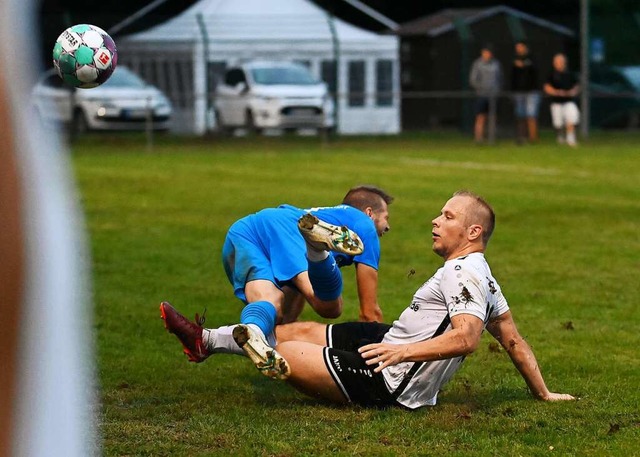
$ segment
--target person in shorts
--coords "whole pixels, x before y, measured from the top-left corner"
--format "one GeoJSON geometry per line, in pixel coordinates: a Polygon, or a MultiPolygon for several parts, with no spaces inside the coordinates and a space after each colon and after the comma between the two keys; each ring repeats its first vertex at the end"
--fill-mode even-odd
{"type": "MultiPolygon", "coordinates": [[[[262,373],[271,377],[287,377],[287,367],[273,348],[275,344],[274,326],[297,320],[306,301],[320,317],[332,319],[339,317],[342,311],[342,278],[339,267],[355,265],[360,304],[360,318],[367,321],[382,321],[382,312],[377,300],[378,267],[380,256],[380,237],[390,229],[388,206],[394,199],[379,187],[363,185],[349,189],[340,205],[302,209],[288,204],[262,210],[237,220],[228,230],[222,252],[224,268],[236,296],[244,304],[238,324],[212,329],[196,328],[167,301],[160,304],[161,316],[168,331],[176,335],[183,344],[185,353],[190,361],[200,363],[214,353],[238,349],[236,340],[241,341],[244,352],[251,358],[262,373]],[[189,336],[192,330],[197,331],[196,341],[192,341],[189,336]]],[[[197,316],[196,321],[200,325],[205,322],[197,316]]]]}
{"type": "Polygon", "coordinates": [[[541,96],[539,90],[538,73],[537,68],[530,55],[529,48],[525,42],[517,42],[515,45],[515,57],[513,61],[511,75],[511,89],[514,99],[514,112],[516,120],[516,140],[519,145],[528,140],[531,144],[538,141],[538,115],[541,96]]]}
{"type": "Polygon", "coordinates": [[[544,92],[551,97],[551,102],[550,107],[553,127],[556,130],[558,143],[576,147],[577,143],[575,127],[580,122],[580,113],[574,98],[578,95],[580,88],[577,78],[567,69],[567,58],[563,53],[557,53],[553,59],[553,67],[552,71],[544,85],[544,92]]]}
{"type": "Polygon", "coordinates": [[[469,84],[475,90],[476,96],[474,134],[475,142],[482,143],[485,138],[485,132],[487,124],[487,120],[490,114],[495,115],[496,107],[496,99],[499,91],[502,85],[502,69],[500,64],[494,56],[492,47],[489,45],[484,45],[481,50],[480,56],[473,62],[469,78],[469,84]]]}

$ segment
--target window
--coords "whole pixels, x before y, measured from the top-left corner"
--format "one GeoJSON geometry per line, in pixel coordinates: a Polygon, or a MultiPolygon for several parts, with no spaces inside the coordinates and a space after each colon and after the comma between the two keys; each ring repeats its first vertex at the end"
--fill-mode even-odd
{"type": "Polygon", "coordinates": [[[337,83],[337,79],[336,68],[335,60],[323,60],[321,63],[321,78],[327,85],[329,92],[332,96],[336,94],[337,83]]]}
{"type": "Polygon", "coordinates": [[[298,66],[290,66],[274,67],[269,66],[250,69],[250,73],[255,83],[263,85],[314,85],[319,83],[306,68],[298,66]]]}
{"type": "Polygon", "coordinates": [[[235,86],[238,84],[246,81],[244,74],[242,70],[238,68],[230,69],[225,76],[225,84],[229,86],[235,86]]]}
{"type": "Polygon", "coordinates": [[[365,80],[365,61],[350,61],[348,65],[348,105],[351,107],[360,107],[365,105],[365,91],[366,87],[365,80]]]}
{"type": "Polygon", "coordinates": [[[393,102],[393,60],[376,60],[376,106],[392,106],[393,102]]]}

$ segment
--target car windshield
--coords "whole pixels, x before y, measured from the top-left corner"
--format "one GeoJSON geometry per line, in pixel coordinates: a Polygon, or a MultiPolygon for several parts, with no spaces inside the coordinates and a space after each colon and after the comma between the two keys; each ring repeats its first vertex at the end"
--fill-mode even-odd
{"type": "Polygon", "coordinates": [[[314,85],[319,83],[305,68],[292,66],[290,67],[273,67],[255,68],[251,70],[251,74],[256,84],[267,85],[314,85]]]}
{"type": "Polygon", "coordinates": [[[626,75],[629,82],[633,85],[636,90],[640,91],[640,65],[635,67],[630,67],[622,68],[623,73],[626,75]]]}
{"type": "Polygon", "coordinates": [[[115,87],[140,88],[144,88],[147,84],[139,77],[133,73],[129,70],[124,68],[117,68],[114,72],[110,77],[102,86],[115,87]]]}

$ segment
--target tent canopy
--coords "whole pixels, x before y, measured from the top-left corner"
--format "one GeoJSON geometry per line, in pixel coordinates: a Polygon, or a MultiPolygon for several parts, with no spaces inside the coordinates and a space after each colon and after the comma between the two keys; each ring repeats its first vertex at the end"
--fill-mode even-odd
{"type": "MultiPolygon", "coordinates": [[[[197,42],[202,41],[201,23],[206,29],[209,42],[245,42],[250,41],[289,42],[293,41],[302,42],[332,41],[332,36],[328,13],[308,0],[202,0],[175,17],[148,30],[128,36],[124,39],[130,42],[197,42]]],[[[363,46],[372,46],[379,50],[397,51],[397,37],[379,35],[353,26],[334,17],[333,22],[337,36],[343,50],[354,49],[362,50],[363,46]]]]}

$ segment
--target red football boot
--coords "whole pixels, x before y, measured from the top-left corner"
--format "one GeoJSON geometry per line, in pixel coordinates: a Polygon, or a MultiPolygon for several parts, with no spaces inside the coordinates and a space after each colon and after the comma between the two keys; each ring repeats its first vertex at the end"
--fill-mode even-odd
{"type": "Polygon", "coordinates": [[[196,323],[190,321],[182,315],[168,302],[162,302],[160,305],[161,318],[163,319],[165,327],[169,332],[174,334],[179,339],[183,346],[183,351],[191,362],[199,363],[208,358],[211,354],[204,346],[202,338],[204,319],[204,315],[201,317],[196,314],[196,323]]]}

